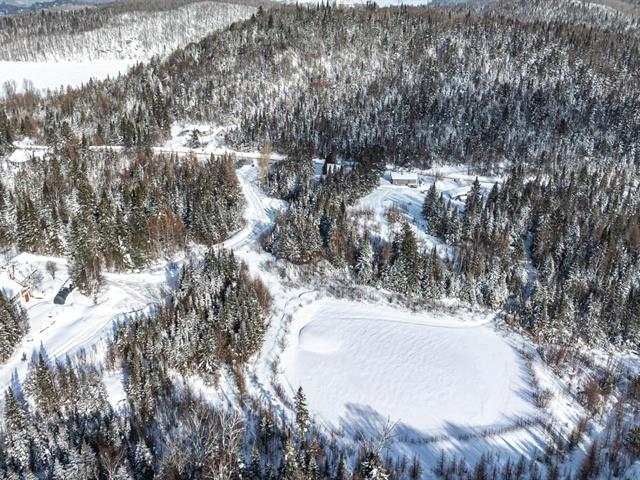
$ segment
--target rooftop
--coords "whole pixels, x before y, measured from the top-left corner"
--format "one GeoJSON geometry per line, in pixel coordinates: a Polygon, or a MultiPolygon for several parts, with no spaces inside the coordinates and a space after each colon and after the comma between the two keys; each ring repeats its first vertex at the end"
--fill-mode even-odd
{"type": "Polygon", "coordinates": [[[417,173],[411,172],[391,172],[391,176],[392,180],[412,180],[417,182],[418,181],[418,177],[417,173]]]}

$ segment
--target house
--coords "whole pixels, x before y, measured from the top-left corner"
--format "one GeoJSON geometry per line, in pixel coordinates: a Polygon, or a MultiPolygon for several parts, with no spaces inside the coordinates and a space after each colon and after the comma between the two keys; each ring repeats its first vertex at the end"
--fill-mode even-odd
{"type": "Polygon", "coordinates": [[[328,161],[326,161],[323,167],[323,175],[327,175],[334,174],[341,170],[342,168],[342,164],[340,163],[331,163],[328,161]]]}
{"type": "Polygon", "coordinates": [[[408,186],[414,188],[418,186],[418,177],[417,173],[413,173],[409,172],[408,173],[402,172],[391,172],[391,180],[392,184],[400,186],[408,186]]]}
{"type": "Polygon", "coordinates": [[[30,301],[31,297],[31,293],[29,288],[24,286],[14,279],[13,275],[2,272],[0,275],[0,292],[6,300],[13,304],[20,304],[22,302],[26,303],[30,301]]]}

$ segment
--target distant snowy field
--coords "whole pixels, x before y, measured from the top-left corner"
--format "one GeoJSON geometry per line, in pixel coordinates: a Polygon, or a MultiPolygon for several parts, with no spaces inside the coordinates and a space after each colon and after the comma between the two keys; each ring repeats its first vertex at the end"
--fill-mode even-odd
{"type": "Polygon", "coordinates": [[[0,61],[0,96],[5,93],[4,82],[14,82],[18,92],[24,91],[24,80],[32,82],[34,88],[39,91],[53,90],[68,86],[77,87],[87,83],[90,79],[102,80],[108,77],[115,77],[126,72],[135,62],[131,60],[100,60],[78,62],[70,61],[48,62],[24,62],[0,61]]]}
{"type": "Polygon", "coordinates": [[[361,429],[374,431],[387,420],[398,423],[397,433],[410,438],[448,433],[472,428],[509,425],[518,419],[534,416],[536,410],[532,403],[530,381],[523,359],[506,338],[495,330],[490,316],[459,312],[454,315],[434,313],[415,313],[385,306],[334,300],[322,300],[304,307],[296,312],[281,360],[285,378],[292,390],[303,387],[311,410],[327,428],[353,434],[361,429]]]}

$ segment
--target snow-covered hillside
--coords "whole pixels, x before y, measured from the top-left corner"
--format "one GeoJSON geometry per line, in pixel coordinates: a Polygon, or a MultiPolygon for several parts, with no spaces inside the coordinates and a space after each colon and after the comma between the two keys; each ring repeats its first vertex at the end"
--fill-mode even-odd
{"type": "Polygon", "coordinates": [[[254,12],[255,8],[242,5],[213,2],[187,3],[175,9],[153,11],[135,10],[112,14],[105,10],[104,23],[98,28],[77,29],[77,27],[58,25],[54,22],[47,27],[53,32],[43,34],[38,17],[26,17],[24,31],[19,36],[16,32],[17,27],[0,32],[0,96],[12,92],[22,92],[31,89],[41,92],[69,87],[79,87],[91,80],[99,80],[124,74],[135,63],[148,60],[155,55],[166,56],[178,48],[197,41],[217,29],[223,28],[235,21],[246,18],[254,12]],[[29,25],[29,18],[33,18],[33,29],[29,25]]]}
{"type": "Polygon", "coordinates": [[[15,35],[9,30],[4,34],[0,31],[0,60],[11,61],[35,61],[40,62],[114,60],[141,61],[146,60],[156,55],[167,55],[177,48],[199,40],[215,30],[225,27],[235,21],[248,18],[256,9],[248,6],[205,1],[198,3],[190,3],[179,8],[162,11],[126,11],[112,15],[105,9],[104,23],[95,29],[81,29],[70,27],[49,27],[54,32],[43,34],[38,30],[31,32],[27,26],[21,35],[15,35]]]}

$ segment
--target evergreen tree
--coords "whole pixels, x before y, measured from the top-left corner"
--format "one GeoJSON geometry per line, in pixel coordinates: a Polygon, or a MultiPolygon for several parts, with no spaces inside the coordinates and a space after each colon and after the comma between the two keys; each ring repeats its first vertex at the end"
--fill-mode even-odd
{"type": "Polygon", "coordinates": [[[305,438],[309,428],[309,413],[307,405],[306,400],[302,387],[300,386],[296,393],[295,398],[296,424],[297,423],[300,436],[303,440],[305,438]]]}

